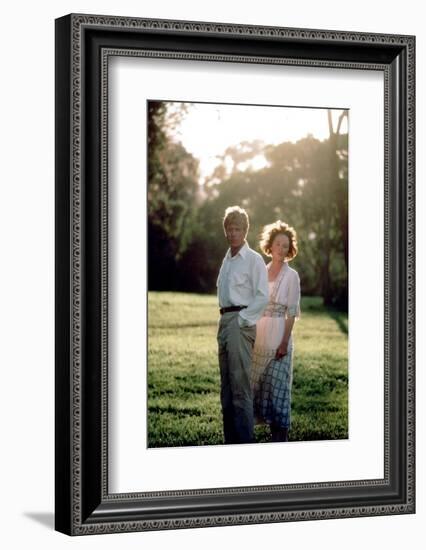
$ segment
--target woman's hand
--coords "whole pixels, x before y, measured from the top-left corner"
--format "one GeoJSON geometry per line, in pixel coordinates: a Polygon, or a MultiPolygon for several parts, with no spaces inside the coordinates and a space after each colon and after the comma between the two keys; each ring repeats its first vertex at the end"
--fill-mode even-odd
{"type": "Polygon", "coordinates": [[[280,359],[286,355],[288,351],[288,343],[290,339],[292,331],[293,326],[295,321],[295,317],[291,316],[286,318],[285,322],[284,333],[280,344],[276,351],[275,359],[280,359]]]}
{"type": "Polygon", "coordinates": [[[286,355],[288,350],[288,343],[286,342],[281,342],[279,346],[276,351],[275,359],[280,359],[286,355]]]}

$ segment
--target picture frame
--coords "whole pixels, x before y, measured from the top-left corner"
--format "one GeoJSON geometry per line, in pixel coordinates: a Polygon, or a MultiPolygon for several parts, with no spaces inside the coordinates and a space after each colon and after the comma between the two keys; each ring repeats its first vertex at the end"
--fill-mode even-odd
{"type": "Polygon", "coordinates": [[[55,48],[56,89],[55,222],[56,239],[55,416],[55,529],[69,535],[79,535],[167,529],[415,513],[415,402],[414,313],[415,141],[415,36],[284,28],[201,22],[160,20],[110,16],[71,14],[56,20],[55,48]],[[108,60],[110,56],[131,56],[140,51],[145,57],[237,62],[380,71],[384,78],[384,305],[384,478],[278,485],[122,493],[110,493],[108,489],[108,89],[108,60]]]}

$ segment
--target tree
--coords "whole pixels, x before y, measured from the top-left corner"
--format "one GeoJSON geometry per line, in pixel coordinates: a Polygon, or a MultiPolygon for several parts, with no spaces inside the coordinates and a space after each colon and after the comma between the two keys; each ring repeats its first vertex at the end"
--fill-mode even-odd
{"type": "Polygon", "coordinates": [[[172,131],[184,113],[177,108],[171,116],[169,112],[169,103],[153,101],[148,103],[148,187],[147,192],[148,214],[148,252],[150,261],[148,267],[148,284],[150,289],[159,289],[168,288],[170,283],[170,271],[175,269],[191,238],[194,215],[195,198],[198,190],[198,161],[186,151],[182,144],[172,139],[172,131]]]}
{"type": "Polygon", "coordinates": [[[227,206],[237,203],[246,209],[250,218],[249,242],[256,247],[262,226],[277,219],[282,219],[297,229],[301,254],[293,261],[301,276],[303,289],[306,293],[322,295],[326,303],[346,308],[347,286],[347,267],[345,261],[345,240],[343,230],[347,225],[347,136],[338,134],[337,145],[334,139],[321,141],[309,135],[295,143],[288,142],[277,145],[264,145],[260,149],[258,141],[251,145],[245,142],[239,146],[227,148],[223,157],[223,163],[218,166],[210,181],[207,197],[200,210],[200,231],[209,245],[210,253],[217,257],[212,261],[211,291],[217,274],[217,266],[223,255],[224,244],[222,239],[220,221],[227,206]],[[251,150],[253,156],[263,154],[267,165],[261,170],[251,170],[248,155],[251,150]]]}
{"type": "Polygon", "coordinates": [[[202,194],[198,185],[198,163],[176,139],[174,129],[183,112],[178,105],[171,112],[165,102],[149,102],[148,220],[149,242],[149,288],[201,292],[214,292],[219,267],[227,246],[223,235],[222,220],[225,209],[237,203],[247,210],[250,218],[249,243],[257,248],[261,227],[280,218],[297,229],[300,253],[293,262],[300,275],[304,294],[322,295],[326,304],[347,308],[348,218],[348,136],[340,131],[346,112],[342,112],[335,131],[329,111],[329,138],[321,141],[309,135],[295,143],[287,142],[276,145],[268,145],[259,141],[245,142],[227,147],[211,177],[206,181],[202,194]],[[260,164],[263,168],[255,169],[260,164]]]}
{"type": "MultiPolygon", "coordinates": [[[[345,150],[341,148],[341,140],[340,131],[343,120],[347,117],[347,111],[342,111],[339,117],[336,130],[334,132],[331,109],[327,110],[329,130],[328,149],[329,147],[329,174],[327,179],[328,195],[332,197],[335,204],[337,217],[337,223],[342,241],[343,247],[346,271],[346,279],[348,272],[348,199],[347,176],[347,168],[341,168],[339,160],[343,158],[347,167],[347,141],[345,150]]],[[[346,295],[335,297],[336,292],[333,287],[330,275],[330,261],[332,250],[330,235],[335,222],[332,218],[334,213],[331,207],[325,210],[325,245],[323,251],[323,263],[321,273],[321,291],[325,305],[336,305],[336,300],[343,300],[347,302],[347,286],[346,289],[346,295]]]]}

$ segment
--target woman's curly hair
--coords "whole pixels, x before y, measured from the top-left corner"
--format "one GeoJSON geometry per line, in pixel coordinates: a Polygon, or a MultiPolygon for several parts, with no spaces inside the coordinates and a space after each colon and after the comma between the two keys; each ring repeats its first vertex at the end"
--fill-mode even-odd
{"type": "Polygon", "coordinates": [[[271,250],[272,244],[276,236],[282,234],[287,236],[289,240],[289,251],[286,260],[289,261],[293,259],[297,254],[298,250],[297,239],[297,235],[295,229],[284,222],[280,220],[263,227],[260,239],[260,247],[263,253],[267,256],[271,256],[271,250]]]}

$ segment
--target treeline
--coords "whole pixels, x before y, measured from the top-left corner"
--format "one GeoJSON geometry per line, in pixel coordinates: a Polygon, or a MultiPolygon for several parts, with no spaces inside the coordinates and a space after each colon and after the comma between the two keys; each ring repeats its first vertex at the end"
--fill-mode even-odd
{"type": "Polygon", "coordinates": [[[215,292],[218,270],[227,247],[222,228],[223,213],[227,206],[238,204],[246,209],[250,217],[249,244],[258,251],[259,232],[264,225],[280,219],[292,225],[298,233],[299,253],[291,265],[300,273],[303,294],[323,296],[324,303],[347,311],[348,283],[348,135],[340,133],[341,122],[346,115],[343,111],[335,130],[329,114],[330,137],[322,142],[310,135],[296,143],[287,142],[274,146],[257,142],[245,142],[229,148],[223,154],[222,161],[204,186],[198,185],[198,161],[183,148],[182,144],[171,138],[167,129],[179,124],[179,118],[185,116],[184,110],[176,111],[171,117],[164,102],[149,102],[148,117],[148,283],[150,290],[169,290],[208,293],[215,292]],[[267,165],[261,169],[249,168],[251,160],[260,156],[267,160],[267,165]]]}

